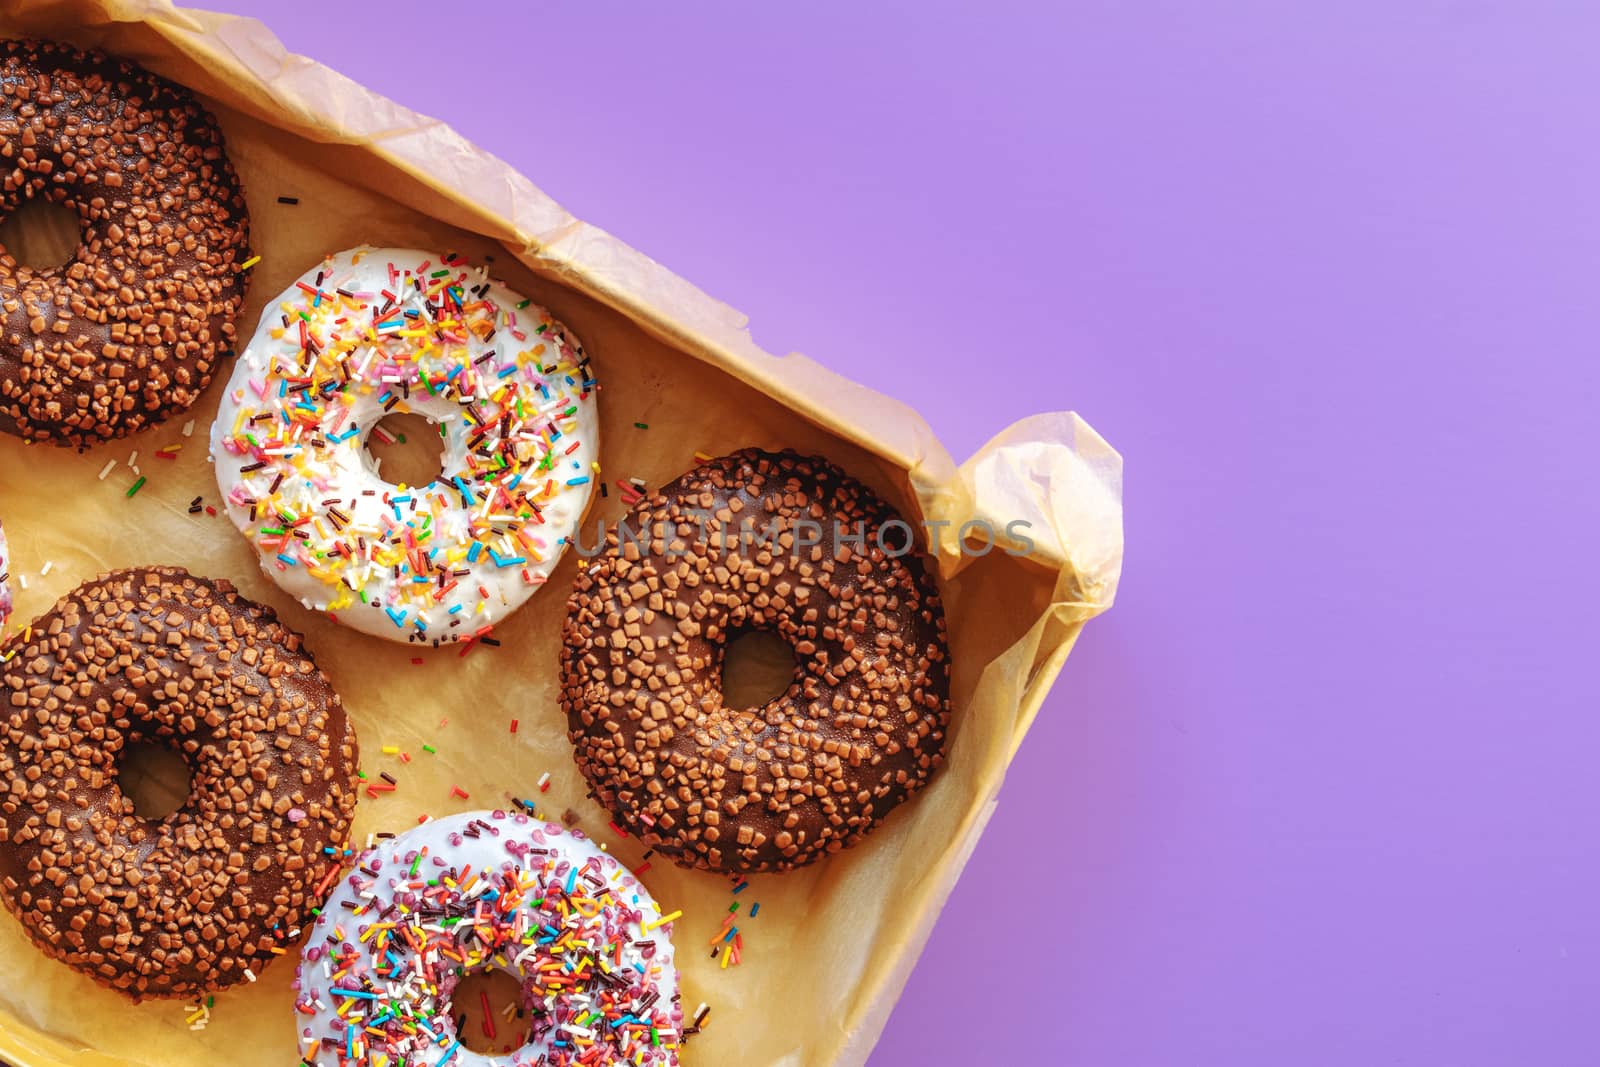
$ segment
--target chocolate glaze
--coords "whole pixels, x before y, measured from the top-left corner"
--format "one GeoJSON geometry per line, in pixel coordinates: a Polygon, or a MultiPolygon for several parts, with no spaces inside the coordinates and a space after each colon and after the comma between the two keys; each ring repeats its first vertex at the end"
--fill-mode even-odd
{"type": "Polygon", "coordinates": [[[943,609],[934,583],[915,555],[892,556],[878,543],[877,530],[900,517],[871,491],[822,459],[746,450],[696,468],[635,507],[627,519],[639,542],[609,530],[603,551],[581,572],[568,606],[561,671],[562,700],[577,761],[598,800],[642,840],[685,866],[732,872],[778,871],[804,865],[857,841],[941,766],[949,713],[948,657],[943,609]],[[768,629],[787,641],[797,653],[797,675],[786,693],[760,709],[735,709],[722,703],[721,668],[727,639],[748,629],[768,629]],[[779,531],[769,548],[740,533],[744,523],[757,535],[779,531]],[[835,521],[850,535],[865,529],[864,545],[836,535],[835,521]],[[816,546],[798,545],[815,531],[816,546]]]}
{"type": "Polygon", "coordinates": [[[0,41],[0,218],[36,196],[63,204],[77,213],[84,240],[64,267],[39,270],[20,265],[0,248],[0,432],[79,448],[136,432],[190,408],[208,384],[221,357],[232,351],[246,281],[238,266],[249,257],[247,208],[215,120],[186,90],[123,61],[48,41],[0,41]]]}
{"type": "Polygon", "coordinates": [[[134,998],[196,995],[235,984],[268,964],[319,902],[314,891],[336,862],[322,850],[344,846],[356,802],[354,733],[338,696],[295,634],[280,623],[271,609],[239,597],[228,582],[195,577],[175,567],[117,571],[86,583],[0,647],[0,687],[0,896],[43,952],[134,998]],[[118,756],[133,740],[168,744],[187,760],[193,778],[189,802],[161,821],[143,820],[117,785],[118,756]]]}

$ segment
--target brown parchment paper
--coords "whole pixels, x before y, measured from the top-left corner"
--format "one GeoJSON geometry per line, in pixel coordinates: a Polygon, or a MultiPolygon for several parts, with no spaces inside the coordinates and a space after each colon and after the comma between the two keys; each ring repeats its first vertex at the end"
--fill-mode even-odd
{"type": "MultiPolygon", "coordinates": [[[[1008,428],[959,468],[913,411],[798,356],[774,357],[754,346],[739,315],[599,229],[573,219],[525,178],[436,121],[415,114],[284,48],[256,21],[177,9],[160,0],[31,0],[0,13],[0,36],[50,36],[123,55],[200,92],[219,116],[249,198],[258,264],[240,334],[248,338],[264,303],[325,252],[363,243],[457,250],[481,260],[576,329],[601,375],[602,459],[607,479],[641,477],[655,487],[694,465],[693,452],[787,446],[828,456],[896,502],[909,519],[947,522],[934,542],[950,617],[955,711],[947,768],[862,845],[799,873],[759,877],[738,899],[762,904],[757,918],[743,922],[744,965],[720,971],[703,950],[732,899],[725,879],[654,862],[644,879],[663,906],[685,910],[677,928],[686,1012],[707,1001],[713,1016],[682,1057],[692,1065],[811,1065],[863,1063],[992,807],[1006,768],[1085,621],[1111,605],[1121,566],[1120,457],[1074,414],[1039,415],[1008,428]],[[956,530],[971,518],[1032,523],[1027,555],[963,554],[956,530]]],[[[16,628],[81,581],[112,567],[161,563],[230,579],[300,629],[354,714],[367,773],[392,772],[400,790],[360,804],[355,837],[530,795],[553,817],[567,810],[629,865],[641,862],[639,844],[615,836],[576,772],[553,691],[560,625],[577,558],[570,553],[545,590],[498,628],[499,649],[418,651],[344,631],[278,594],[226,518],[188,514],[192,498],[218,503],[205,440],[223,384],[218,381],[193,411],[194,436],[183,437],[184,420],[81,456],[0,436],[0,509],[20,576],[16,628]],[[132,451],[149,482],[130,500],[132,451]],[[537,797],[533,783],[548,770],[551,790],[537,797]],[[407,750],[411,763],[381,753],[385,745],[407,750]],[[183,446],[173,461],[156,457],[167,445],[183,446]]],[[[0,913],[0,1056],[18,1067],[99,1067],[103,1065],[281,1067],[297,1057],[292,997],[293,950],[252,985],[219,993],[208,1030],[189,1033],[179,1002],[129,1003],[35,952],[9,913],[0,913]]],[[[624,511],[615,490],[589,514],[614,521],[624,511]]]]}

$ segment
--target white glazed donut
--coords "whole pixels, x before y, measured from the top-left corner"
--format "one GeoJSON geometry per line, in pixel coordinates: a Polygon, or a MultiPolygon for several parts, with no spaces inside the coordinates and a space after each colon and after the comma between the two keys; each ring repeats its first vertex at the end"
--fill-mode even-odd
{"type": "Polygon", "coordinates": [[[9,583],[11,570],[10,555],[4,533],[3,525],[0,525],[0,628],[4,627],[12,611],[13,603],[9,583]]]}
{"type": "Polygon", "coordinates": [[[479,637],[533,594],[552,571],[580,523],[595,485],[599,423],[593,370],[580,344],[543,310],[459,259],[412,250],[359,248],[327,257],[266,307],[255,335],[239,358],[213,428],[211,446],[220,490],[229,515],[259,553],[265,573],[308,608],[375,636],[436,644],[479,637]],[[426,417],[442,429],[441,476],[427,486],[404,490],[381,479],[363,445],[385,414],[407,411],[426,417]]]}
{"type": "Polygon", "coordinates": [[[416,1067],[565,1067],[576,1063],[669,1067],[676,1064],[682,1016],[670,930],[643,884],[579,832],[510,812],[464,813],[418,826],[367,851],[331,895],[304,948],[295,983],[299,1050],[311,1067],[389,1064],[416,1067]],[[507,1056],[488,1057],[461,1046],[449,1000],[464,972],[504,969],[521,982],[524,1018],[516,1024],[527,1043],[507,1056]]]}

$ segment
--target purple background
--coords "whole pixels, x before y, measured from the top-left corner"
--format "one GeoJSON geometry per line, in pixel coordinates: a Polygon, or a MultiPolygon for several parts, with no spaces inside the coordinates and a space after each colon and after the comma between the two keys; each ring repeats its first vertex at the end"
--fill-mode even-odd
{"type": "Polygon", "coordinates": [[[392,8],[302,0],[212,0],[265,19],[288,43],[416,109],[441,116],[529,174],[557,199],[752,315],[756,338],[771,350],[799,349],[920,408],[959,457],[1019,415],[1074,407],[1125,453],[1129,481],[1127,577],[1116,610],[1090,626],[1010,775],[998,810],[873,1058],[874,1067],[963,1062],[1110,1064],[1580,1064],[1600,1055],[1600,860],[1596,846],[1596,393],[1600,287],[1600,23],[1538,0],[1405,2],[750,3],[429,3],[396,20],[392,8]]]}

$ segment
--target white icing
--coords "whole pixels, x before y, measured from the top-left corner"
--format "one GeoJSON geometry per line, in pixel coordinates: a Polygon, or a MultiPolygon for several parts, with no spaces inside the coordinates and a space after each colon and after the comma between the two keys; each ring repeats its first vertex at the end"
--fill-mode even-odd
{"type": "Polygon", "coordinates": [[[333,613],[341,623],[390,640],[436,643],[466,640],[520,607],[553,570],[580,523],[595,486],[599,422],[593,373],[579,343],[543,310],[466,263],[417,250],[360,248],[329,256],[268,305],[230,380],[210,438],[218,482],[229,516],[257,549],[267,575],[310,610],[333,613]],[[423,415],[442,428],[441,477],[404,493],[380,478],[364,445],[368,433],[391,410],[423,415]]]}
{"type": "Polygon", "coordinates": [[[608,1046],[599,1062],[664,1067],[675,1066],[682,1018],[669,924],[644,929],[660,912],[644,885],[581,833],[514,813],[484,811],[450,816],[414,828],[367,851],[332,893],[306,943],[296,977],[298,1050],[313,1067],[342,1067],[347,1063],[399,1062],[401,1054],[412,1067],[526,1067],[541,1061],[556,1067],[586,1049],[570,1041],[575,1036],[608,1046]],[[550,1025],[512,1053],[490,1057],[460,1046],[449,999],[462,966],[468,970],[503,969],[524,981],[524,1020],[495,1022],[506,1031],[550,1025]],[[621,952],[596,964],[592,948],[571,943],[567,931],[583,924],[622,944],[621,952]],[[587,978],[557,995],[523,973],[543,961],[587,978]],[[478,916],[505,906],[515,900],[499,936],[475,917],[445,926],[450,915],[417,914],[424,907],[478,916]],[[582,918],[565,887],[601,901],[594,919],[582,918]],[[603,1006],[610,992],[616,1026],[588,1017],[603,1006]],[[657,1026],[630,1026],[625,1008],[646,1003],[651,992],[656,995],[635,1017],[657,1026]],[[375,993],[372,997],[339,996],[339,990],[375,993]],[[591,980],[602,965],[613,979],[591,980]],[[386,921],[410,928],[404,932],[381,927],[386,921]],[[444,947],[465,957],[465,963],[447,957],[444,947]],[[356,1058],[346,1058],[352,1040],[358,1043],[356,1058]],[[431,966],[438,985],[426,977],[431,966]]]}
{"type": "Polygon", "coordinates": [[[13,603],[8,581],[11,570],[10,555],[4,533],[3,525],[0,525],[0,627],[4,627],[11,614],[13,603]]]}

